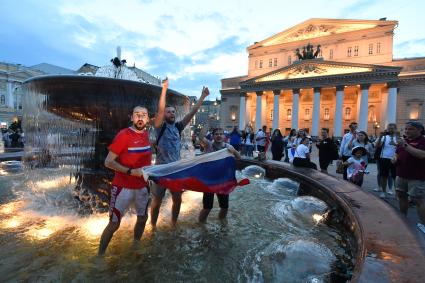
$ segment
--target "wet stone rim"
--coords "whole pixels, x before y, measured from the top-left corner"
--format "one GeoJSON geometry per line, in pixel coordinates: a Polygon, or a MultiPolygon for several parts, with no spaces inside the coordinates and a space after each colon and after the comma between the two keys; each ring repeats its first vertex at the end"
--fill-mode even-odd
{"type": "Polygon", "coordinates": [[[266,171],[266,177],[273,179],[284,177],[300,182],[299,194],[314,196],[324,201],[332,208],[333,214],[332,224],[336,224],[347,233],[351,241],[351,246],[355,260],[353,275],[349,282],[419,282],[423,276],[425,268],[425,245],[411,230],[407,223],[397,211],[384,201],[352,184],[312,169],[295,167],[286,163],[268,160],[263,162],[249,159],[243,159],[236,164],[239,170],[251,165],[257,165],[263,167],[266,171]]]}

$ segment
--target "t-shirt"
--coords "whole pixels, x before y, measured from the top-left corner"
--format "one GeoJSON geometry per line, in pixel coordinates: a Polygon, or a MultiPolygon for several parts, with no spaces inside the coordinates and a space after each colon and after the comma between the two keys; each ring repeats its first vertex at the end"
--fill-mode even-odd
{"type": "MultiPolygon", "coordinates": [[[[152,155],[148,131],[136,132],[131,128],[127,128],[122,130],[117,134],[109,148],[110,151],[118,155],[117,162],[126,167],[131,168],[138,168],[151,165],[152,155]]],[[[113,185],[131,189],[140,189],[146,186],[145,180],[141,177],[131,176],[125,173],[120,172],[116,172],[112,183],[113,185]]]]}
{"type": "Polygon", "coordinates": [[[297,146],[294,157],[305,158],[303,159],[307,158],[307,154],[311,153],[310,152],[309,148],[305,145],[303,144],[301,144],[297,146]]]}
{"type": "MultiPolygon", "coordinates": [[[[181,147],[180,134],[179,128],[184,129],[183,124],[180,122],[173,123],[171,124],[164,122],[166,126],[159,140],[157,147],[156,164],[165,164],[180,160],[180,151],[181,147]]],[[[160,127],[155,129],[158,136],[161,131],[162,125],[160,127]]]]}
{"type": "MultiPolygon", "coordinates": [[[[411,180],[425,180],[425,159],[420,159],[415,157],[406,151],[406,149],[402,146],[398,146],[396,150],[397,156],[396,171],[396,175],[403,178],[411,180]]],[[[422,150],[425,150],[425,137],[421,136],[417,138],[412,140],[406,140],[409,145],[422,150]]]]}
{"type": "Polygon", "coordinates": [[[361,158],[358,160],[353,157],[351,157],[346,161],[349,163],[353,163],[347,167],[347,177],[350,178],[354,177],[359,174],[359,170],[363,170],[364,172],[366,164],[364,160],[361,158]]]}
{"type": "Polygon", "coordinates": [[[385,135],[384,137],[381,137],[381,141],[382,151],[380,157],[381,158],[393,159],[396,149],[396,144],[397,140],[396,136],[385,135]],[[385,143],[384,141],[385,139],[385,143]]]}
{"type": "Polygon", "coordinates": [[[340,147],[340,155],[345,156],[351,156],[351,149],[348,148],[348,145],[353,136],[353,135],[350,131],[343,136],[340,147]]]}
{"type": "Polygon", "coordinates": [[[259,130],[256,135],[255,141],[256,139],[256,144],[259,146],[265,146],[266,142],[266,134],[261,130],[259,130]],[[258,139],[259,138],[261,139],[258,139]]]}

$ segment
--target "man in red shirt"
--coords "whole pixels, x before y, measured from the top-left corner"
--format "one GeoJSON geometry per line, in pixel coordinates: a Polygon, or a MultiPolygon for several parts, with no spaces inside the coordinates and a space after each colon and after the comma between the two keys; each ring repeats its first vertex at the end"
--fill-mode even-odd
{"type": "MultiPolygon", "coordinates": [[[[145,107],[137,106],[133,109],[131,119],[133,125],[120,131],[116,136],[109,148],[109,152],[105,161],[105,166],[115,171],[115,175],[112,184],[109,214],[110,219],[108,224],[101,236],[98,254],[103,255],[115,231],[119,228],[122,217],[130,205],[134,202],[137,215],[137,220],[134,230],[134,240],[139,241],[142,236],[148,216],[147,209],[150,201],[148,188],[142,174],[142,167],[151,165],[152,155],[148,129],[146,127],[149,121],[148,111],[145,107]]],[[[163,84],[162,93],[166,92],[168,85],[167,79],[163,84]]]]}
{"type": "MultiPolygon", "coordinates": [[[[407,215],[408,205],[408,196],[414,201],[417,206],[417,210],[419,218],[423,225],[425,225],[425,146],[424,127],[420,122],[414,121],[410,121],[406,123],[405,130],[405,139],[399,141],[395,156],[393,160],[396,166],[396,177],[397,175],[396,187],[399,200],[400,210],[403,214],[407,215]]],[[[417,226],[420,227],[420,222],[417,226]]]]}

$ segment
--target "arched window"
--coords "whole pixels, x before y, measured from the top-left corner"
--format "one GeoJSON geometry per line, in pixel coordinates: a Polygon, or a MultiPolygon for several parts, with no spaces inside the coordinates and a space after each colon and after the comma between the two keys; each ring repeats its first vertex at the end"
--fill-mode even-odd
{"type": "Polygon", "coordinates": [[[377,121],[376,118],[376,113],[375,106],[371,105],[370,107],[369,105],[368,112],[368,122],[373,122],[377,121]]]}
{"type": "Polygon", "coordinates": [[[287,120],[291,120],[292,118],[292,110],[291,109],[287,109],[287,120]]]}
{"type": "Polygon", "coordinates": [[[329,120],[330,118],[330,113],[329,108],[325,108],[324,111],[324,115],[323,119],[325,120],[329,120]]]}
{"type": "Polygon", "coordinates": [[[307,108],[305,110],[304,120],[310,120],[310,110],[311,109],[307,108]]]}
{"type": "Polygon", "coordinates": [[[345,120],[350,120],[351,118],[351,109],[352,108],[348,107],[346,108],[345,109],[345,120]]]}

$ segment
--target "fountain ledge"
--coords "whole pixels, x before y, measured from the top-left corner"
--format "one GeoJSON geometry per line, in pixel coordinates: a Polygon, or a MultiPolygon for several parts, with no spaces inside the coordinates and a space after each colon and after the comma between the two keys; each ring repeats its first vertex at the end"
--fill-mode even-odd
{"type": "Polygon", "coordinates": [[[332,214],[339,219],[339,226],[347,232],[350,238],[355,261],[353,275],[349,282],[419,282],[425,268],[425,245],[422,240],[417,237],[401,214],[388,204],[371,194],[362,190],[358,186],[313,169],[295,167],[286,163],[268,160],[263,162],[250,159],[243,159],[237,163],[238,170],[250,165],[257,165],[263,167],[266,171],[266,176],[273,179],[285,177],[300,182],[299,194],[314,196],[326,202],[332,208],[332,214]]]}

